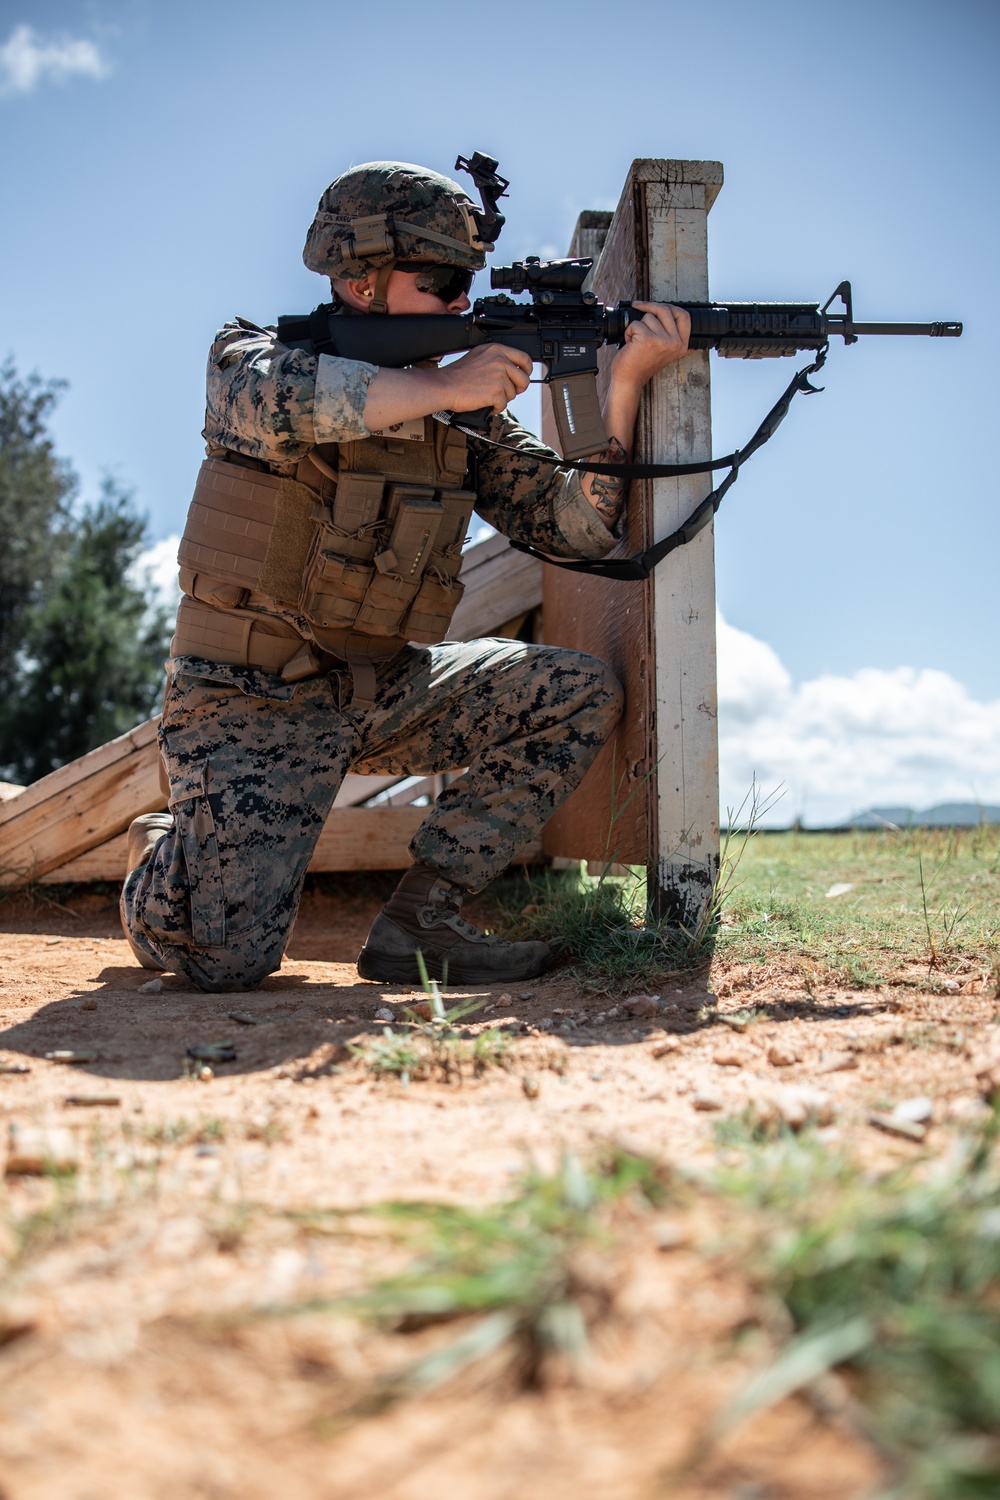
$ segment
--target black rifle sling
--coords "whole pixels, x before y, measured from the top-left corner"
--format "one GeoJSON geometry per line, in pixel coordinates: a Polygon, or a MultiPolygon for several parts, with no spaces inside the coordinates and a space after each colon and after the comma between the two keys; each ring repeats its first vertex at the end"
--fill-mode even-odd
{"type": "MultiPolygon", "coordinates": [[[[691,541],[717,511],[726,493],[738,477],[741,466],[771,438],[786,415],[796,394],[817,393],[824,388],[813,386],[808,377],[821,369],[827,357],[828,345],[823,345],[814,362],[797,372],[782,395],[768,413],[745,447],[724,458],[708,462],[685,464],[630,464],[606,465],[541,459],[558,467],[628,479],[666,477],[704,473],[727,465],[730,471],[719,485],[705,497],[681,526],[641,554],[618,560],[574,560],[554,558],[525,543],[509,539],[512,547],[556,567],[624,581],[647,579],[656,565],[673,550],[691,541]]],[[[507,444],[496,443],[468,429],[463,429],[468,435],[495,447],[523,453],[507,444]]]]}

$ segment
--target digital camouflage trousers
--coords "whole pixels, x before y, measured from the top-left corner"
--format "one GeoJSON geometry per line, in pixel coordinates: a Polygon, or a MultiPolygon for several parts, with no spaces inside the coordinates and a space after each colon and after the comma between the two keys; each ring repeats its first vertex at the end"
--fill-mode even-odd
{"type": "Polygon", "coordinates": [[[504,869],[579,782],[613,729],[621,710],[621,690],[610,669],[594,657],[500,638],[406,649],[379,668],[377,701],[367,713],[339,706],[350,698],[350,680],[335,673],[291,685],[249,669],[215,665],[188,657],[170,662],[160,737],[174,823],[146,863],[129,875],[122,894],[122,918],[135,943],[165,969],[184,974],[202,991],[222,992],[252,988],[280,965],[314,847],[345,774],[431,774],[469,767],[438,796],[410,844],[410,854],[468,892],[478,891],[504,869]]]}

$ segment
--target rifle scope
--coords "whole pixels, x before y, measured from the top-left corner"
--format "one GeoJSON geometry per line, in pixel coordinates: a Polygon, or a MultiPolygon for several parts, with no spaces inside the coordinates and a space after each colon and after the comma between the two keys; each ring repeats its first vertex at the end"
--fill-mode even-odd
{"type": "Polygon", "coordinates": [[[525,261],[491,268],[491,288],[519,293],[526,291],[579,292],[593,264],[589,259],[567,259],[543,262],[537,257],[528,257],[525,261]]]}

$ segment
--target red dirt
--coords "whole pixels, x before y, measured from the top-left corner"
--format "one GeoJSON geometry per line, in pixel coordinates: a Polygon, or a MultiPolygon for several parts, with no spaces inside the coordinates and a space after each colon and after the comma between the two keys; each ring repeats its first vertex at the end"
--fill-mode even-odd
{"type": "Polygon", "coordinates": [[[478,994],[514,1039],[513,1066],[458,1083],[376,1081],[345,1060],[345,1043],[380,1033],[377,1009],[402,1007],[414,992],[358,982],[352,962],[378,904],[378,883],[343,881],[307,895],[285,965],[254,994],[205,997],[170,975],[155,992],[122,939],[112,898],[85,892],[64,908],[7,903],[0,911],[0,1063],[27,1063],[29,1073],[0,1073],[0,1163],[10,1123],[69,1126],[81,1152],[75,1189],[36,1176],[8,1175],[0,1189],[0,1267],[15,1256],[19,1227],[35,1224],[32,1250],[0,1280],[0,1500],[156,1500],[177,1495],[247,1500],[427,1500],[576,1500],[581,1493],[614,1500],[669,1494],[688,1500],[854,1500],[877,1483],[880,1465],[859,1439],[803,1400],[792,1399],[737,1432],[687,1480],[668,1473],[767,1354],[761,1335],[736,1337],[755,1322],[756,1303],[738,1245],[707,1255],[714,1230],[685,1209],[665,1239],[662,1222],[628,1216],[602,1263],[609,1312],[595,1325],[593,1358],[582,1376],[556,1371],[541,1390],[525,1391],[490,1360],[434,1392],[345,1426],[337,1418],[350,1394],[443,1337],[440,1328],[406,1339],[328,1311],[261,1317],[260,1307],[354,1291],[395,1261],[385,1242],[317,1234],[294,1215],[320,1205],[347,1208],[397,1198],[492,1202],[504,1196],[530,1159],[550,1168],[567,1147],[585,1157],[614,1140],[668,1163],[708,1166],[719,1157],[714,1122],[791,1081],[822,1088],[837,1119],[819,1134],[882,1166],[923,1149],[870,1128],[868,1112],[920,1093],[935,1100],[930,1145],[941,1146],[978,1109],[974,1056],[988,1045],[995,1004],[974,980],[947,1000],[913,988],[808,997],[792,973],[729,970],[722,964],[663,991],[667,1008],[652,1020],[603,1019],[614,999],[590,995],[565,975],[478,994]],[[187,1046],[232,1037],[239,1056],[202,1083],[184,1075],[187,1046]],[[766,997],[772,1015],[741,1035],[717,1018],[766,997]],[[848,1051],[858,1066],[820,1075],[819,1055],[848,1051]],[[70,1095],[113,1093],[118,1105],[68,1106],[70,1095]],[[97,1055],[81,1067],[44,1059],[60,1049],[97,1055]],[[83,1214],[59,1213],[68,1192],[91,1203],[83,1214]],[[694,1107],[703,1091],[722,1095],[721,1112],[694,1107]],[[773,1048],[799,1060],[780,1067],[767,1059],[773,1048]],[[228,1019],[229,1010],[254,1016],[254,1027],[228,1019]]]}

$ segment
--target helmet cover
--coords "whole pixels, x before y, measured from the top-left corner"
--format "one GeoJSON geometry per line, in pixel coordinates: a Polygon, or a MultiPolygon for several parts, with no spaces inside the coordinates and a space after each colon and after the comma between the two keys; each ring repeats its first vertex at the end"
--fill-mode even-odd
{"type": "Polygon", "coordinates": [[[401,162],[372,162],[353,167],[336,178],[322,195],[304,247],[303,258],[306,267],[330,278],[355,280],[392,263],[420,262],[482,270],[489,246],[479,236],[472,203],[459,184],[429,169],[401,162]]]}

